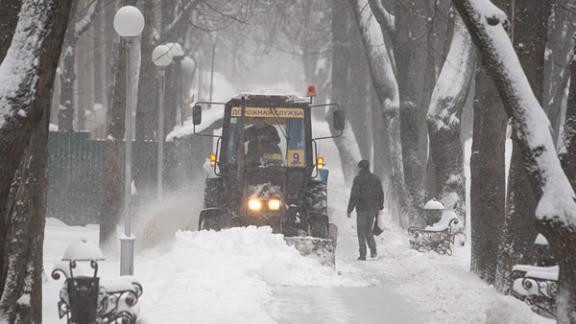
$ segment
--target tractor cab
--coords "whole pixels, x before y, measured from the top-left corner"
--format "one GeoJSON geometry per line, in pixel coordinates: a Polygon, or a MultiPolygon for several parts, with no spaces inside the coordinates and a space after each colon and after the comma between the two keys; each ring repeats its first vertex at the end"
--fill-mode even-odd
{"type": "Polygon", "coordinates": [[[264,95],[244,94],[232,98],[224,103],[197,103],[193,109],[193,124],[197,125],[201,124],[203,104],[220,105],[223,109],[223,119],[222,135],[196,134],[203,136],[212,136],[217,138],[216,151],[209,157],[215,176],[207,177],[204,195],[204,207],[199,216],[199,229],[220,229],[233,226],[260,225],[270,225],[274,232],[290,236],[310,236],[326,239],[330,236],[330,226],[327,211],[327,177],[320,177],[321,170],[324,166],[324,159],[318,156],[316,141],[341,135],[344,125],[344,115],[336,104],[320,105],[312,105],[312,97],[307,98],[279,95],[264,95]],[[313,138],[311,110],[317,107],[336,106],[333,116],[333,127],[338,135],[318,138],[313,138]]]}

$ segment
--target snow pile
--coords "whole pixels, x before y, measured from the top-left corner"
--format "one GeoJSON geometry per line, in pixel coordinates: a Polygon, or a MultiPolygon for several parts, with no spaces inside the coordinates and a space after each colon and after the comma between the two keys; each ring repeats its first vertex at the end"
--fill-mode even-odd
{"type": "Polygon", "coordinates": [[[274,322],[266,310],[266,304],[272,300],[272,286],[361,286],[366,284],[363,280],[347,276],[340,276],[331,268],[320,265],[318,261],[301,256],[295,249],[286,245],[281,235],[272,234],[270,228],[247,227],[230,229],[222,231],[178,232],[174,244],[169,252],[144,262],[139,262],[137,276],[145,283],[145,292],[142,298],[141,323],[191,323],[195,322],[208,323],[263,323],[274,322]]]}

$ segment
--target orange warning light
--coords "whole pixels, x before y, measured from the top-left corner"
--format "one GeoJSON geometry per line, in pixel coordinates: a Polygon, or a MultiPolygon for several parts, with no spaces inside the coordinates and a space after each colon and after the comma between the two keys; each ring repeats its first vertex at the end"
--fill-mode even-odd
{"type": "Polygon", "coordinates": [[[315,97],[317,95],[316,86],[314,85],[309,85],[307,89],[307,96],[310,97],[315,97]]]}

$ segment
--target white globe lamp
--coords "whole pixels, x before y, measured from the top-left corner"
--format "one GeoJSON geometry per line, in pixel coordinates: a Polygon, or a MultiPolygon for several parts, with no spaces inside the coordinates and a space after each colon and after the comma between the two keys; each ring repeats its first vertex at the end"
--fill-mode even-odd
{"type": "Polygon", "coordinates": [[[172,54],[169,47],[166,45],[159,45],[154,48],[154,49],[152,53],[152,59],[155,65],[161,67],[165,67],[171,64],[173,59],[172,54]]]}
{"type": "Polygon", "coordinates": [[[117,11],[114,17],[113,25],[116,32],[122,37],[136,37],[140,35],[144,29],[145,21],[144,17],[140,10],[133,6],[124,6],[117,11]]]}
{"type": "Polygon", "coordinates": [[[177,59],[185,57],[184,56],[184,51],[182,47],[179,43],[175,42],[173,43],[167,43],[164,45],[168,47],[173,58],[177,59]]]}

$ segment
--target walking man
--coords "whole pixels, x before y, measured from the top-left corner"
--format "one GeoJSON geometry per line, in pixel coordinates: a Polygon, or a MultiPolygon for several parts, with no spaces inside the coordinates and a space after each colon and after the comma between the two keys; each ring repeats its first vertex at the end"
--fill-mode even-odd
{"type": "Polygon", "coordinates": [[[366,244],[367,243],[371,253],[371,257],[374,258],[377,256],[376,244],[372,233],[372,229],[374,222],[377,218],[379,211],[383,209],[384,197],[381,181],[377,176],[370,172],[368,160],[363,160],[358,163],[359,174],[354,178],[347,211],[347,217],[350,218],[353,210],[356,209],[357,217],[357,233],[359,245],[359,255],[358,260],[366,260],[366,255],[367,251],[366,244]]]}

